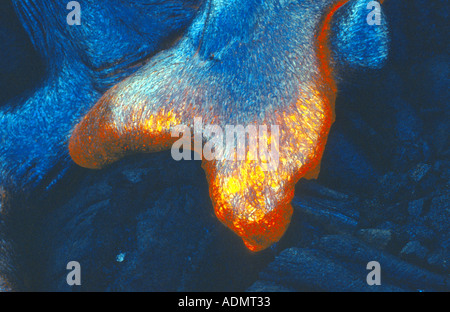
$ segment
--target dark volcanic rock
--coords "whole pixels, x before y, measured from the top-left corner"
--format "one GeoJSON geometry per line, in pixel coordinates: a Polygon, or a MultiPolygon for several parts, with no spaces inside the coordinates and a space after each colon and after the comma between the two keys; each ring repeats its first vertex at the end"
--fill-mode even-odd
{"type": "Polygon", "coordinates": [[[436,270],[450,274],[450,251],[446,250],[441,250],[430,254],[430,255],[427,260],[428,264],[436,270]]]}
{"type": "Polygon", "coordinates": [[[272,282],[262,281],[257,281],[246,291],[251,292],[294,292],[297,291],[293,288],[288,288],[272,282]]]}
{"type": "Polygon", "coordinates": [[[68,198],[62,206],[48,212],[35,231],[40,234],[34,240],[35,252],[41,258],[35,269],[40,273],[33,278],[45,286],[44,290],[70,291],[65,278],[67,274],[66,264],[72,260],[81,263],[83,280],[82,285],[78,290],[87,291],[229,291],[239,289],[244,290],[255,280],[260,269],[271,259],[270,252],[254,255],[246,249],[241,240],[221,224],[214,215],[205,178],[199,162],[176,163],[165,153],[129,159],[105,171],[90,173],[79,182],[79,188],[73,197],[68,198]]]}
{"type": "Polygon", "coordinates": [[[422,213],[424,205],[424,199],[420,199],[420,200],[413,201],[409,203],[408,207],[408,211],[411,216],[414,217],[419,217],[422,213]]]}
{"type": "Polygon", "coordinates": [[[431,167],[430,165],[426,164],[419,164],[410,174],[410,178],[416,182],[419,182],[429,171],[431,167]]]}
{"type": "Polygon", "coordinates": [[[358,235],[362,240],[366,242],[370,245],[374,247],[382,250],[386,248],[391,240],[392,238],[392,234],[391,230],[383,229],[363,229],[359,230],[358,235]]]}
{"type": "MultiPolygon", "coordinates": [[[[361,267],[361,270],[353,270],[348,268],[331,258],[319,250],[291,248],[284,251],[276,258],[260,276],[261,279],[287,286],[298,291],[399,291],[402,289],[389,285],[384,285],[375,287],[369,286],[366,282],[365,267],[361,267]]],[[[270,287],[264,288],[259,287],[259,290],[270,291],[270,287]]],[[[249,289],[254,289],[263,282],[259,282],[249,289]]]]}
{"type": "Polygon", "coordinates": [[[402,261],[395,257],[365,245],[351,237],[333,235],[323,237],[318,243],[314,245],[314,249],[308,248],[299,249],[295,248],[284,250],[260,275],[259,285],[269,285],[273,283],[298,290],[317,291],[450,291],[450,279],[442,275],[438,275],[402,261]],[[370,261],[379,261],[381,268],[381,286],[369,286],[366,282],[366,278],[369,271],[365,268],[370,261]]]}
{"type": "Polygon", "coordinates": [[[450,233],[450,192],[448,188],[445,193],[432,199],[430,207],[429,212],[426,216],[426,222],[434,229],[440,233],[444,234],[445,233],[450,233]]]}
{"type": "Polygon", "coordinates": [[[405,259],[409,260],[413,262],[419,262],[419,263],[425,259],[429,251],[417,241],[412,241],[405,245],[405,246],[401,251],[401,256],[405,259]]]}

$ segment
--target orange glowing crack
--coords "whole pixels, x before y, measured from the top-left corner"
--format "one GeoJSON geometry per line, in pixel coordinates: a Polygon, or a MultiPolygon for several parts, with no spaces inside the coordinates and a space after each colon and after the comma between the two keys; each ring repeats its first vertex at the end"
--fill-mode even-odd
{"type": "MultiPolygon", "coordinates": [[[[206,173],[215,212],[219,220],[241,237],[248,248],[253,251],[261,251],[281,239],[289,224],[293,210],[290,203],[294,195],[294,185],[301,177],[312,178],[317,177],[328,134],[334,119],[334,106],[336,94],[336,86],[330,65],[330,54],[328,46],[328,37],[333,14],[349,0],[336,2],[325,17],[317,34],[317,51],[322,80],[314,85],[322,86],[315,90],[299,90],[298,101],[281,111],[276,109],[259,124],[280,125],[279,164],[275,171],[263,171],[264,160],[202,160],[202,166],[206,173]]],[[[95,106],[75,128],[69,143],[70,156],[78,165],[89,168],[99,169],[127,155],[142,152],[154,152],[169,149],[177,138],[171,137],[171,130],[178,125],[192,126],[193,118],[201,116],[209,125],[221,120],[220,111],[206,111],[189,103],[169,103],[165,106],[148,110],[145,103],[131,93],[131,85],[141,83],[138,78],[131,77],[107,92],[95,106]]],[[[270,137],[260,138],[259,144],[270,143],[270,137]]]]}

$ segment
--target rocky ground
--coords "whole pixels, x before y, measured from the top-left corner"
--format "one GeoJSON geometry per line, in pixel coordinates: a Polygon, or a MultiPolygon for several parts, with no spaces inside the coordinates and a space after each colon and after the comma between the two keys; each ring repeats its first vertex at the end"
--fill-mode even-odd
{"type": "Polygon", "coordinates": [[[291,226],[283,239],[271,249],[255,254],[248,251],[239,238],[226,228],[215,218],[208,194],[206,180],[199,162],[174,162],[167,153],[129,158],[115,165],[105,172],[80,172],[72,177],[70,194],[60,202],[51,196],[44,200],[47,212],[44,216],[36,213],[26,224],[21,218],[23,231],[13,240],[23,247],[21,273],[26,281],[25,286],[39,290],[71,290],[66,281],[66,263],[75,260],[81,263],[83,284],[77,290],[142,291],[422,291],[450,291],[450,251],[448,171],[435,164],[422,171],[427,166],[417,165],[401,182],[392,180],[391,173],[381,177],[384,191],[379,196],[363,198],[330,189],[315,181],[304,181],[299,183],[293,203],[295,210],[291,226]],[[378,261],[382,269],[382,286],[368,286],[366,264],[371,261],[378,261]],[[430,185],[433,190],[415,195],[429,179],[443,180],[447,175],[447,183],[430,185]],[[408,198],[403,197],[404,188],[410,188],[408,198]]]}
{"type": "Polygon", "coordinates": [[[20,272],[26,282],[24,286],[41,290],[71,290],[66,282],[66,264],[74,260],[79,261],[82,267],[83,284],[78,290],[144,291],[323,291],[450,291],[449,266],[450,243],[449,218],[450,214],[448,184],[444,183],[430,192],[406,198],[398,198],[407,186],[413,195],[429,179],[443,179],[448,172],[435,164],[422,171],[427,166],[419,165],[401,182],[386,184],[391,174],[382,177],[384,191],[381,196],[362,198],[330,189],[315,181],[304,181],[299,183],[293,203],[295,211],[291,226],[283,239],[271,249],[255,254],[249,252],[238,237],[226,228],[215,218],[209,197],[205,178],[199,162],[174,162],[167,153],[129,158],[115,165],[105,172],[81,172],[71,179],[71,191],[62,203],[51,196],[44,200],[47,212],[44,216],[36,214],[25,222],[21,219],[22,230],[15,238],[25,253],[20,272]],[[371,287],[366,284],[367,264],[371,261],[378,261],[382,269],[382,286],[371,287]]]}
{"type": "Polygon", "coordinates": [[[450,291],[450,180],[448,86],[448,9],[445,1],[402,1],[386,0],[386,6],[392,29],[391,58],[383,71],[342,74],[336,109],[336,122],[333,126],[318,181],[299,181],[293,202],[294,214],[290,228],[280,242],[268,250],[254,254],[247,250],[240,239],[219,222],[214,215],[205,176],[199,162],[176,162],[166,153],[130,157],[103,171],[91,171],[73,167],[62,182],[51,190],[41,190],[25,198],[2,198],[0,229],[5,234],[0,246],[10,257],[2,260],[16,280],[18,289],[76,291],[352,291],[450,291]],[[66,263],[80,261],[82,269],[82,287],[70,288],[66,282],[66,263]],[[382,286],[368,286],[366,264],[377,260],[381,266],[382,286]]]}

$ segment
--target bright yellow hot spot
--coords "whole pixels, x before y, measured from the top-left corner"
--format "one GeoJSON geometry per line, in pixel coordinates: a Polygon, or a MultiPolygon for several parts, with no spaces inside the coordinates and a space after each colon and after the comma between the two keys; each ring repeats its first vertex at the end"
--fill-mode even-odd
{"type": "Polygon", "coordinates": [[[235,178],[232,177],[227,179],[227,184],[226,182],[227,188],[226,186],[225,191],[229,193],[229,194],[233,194],[238,192],[242,189],[241,188],[239,181],[235,178]]]}

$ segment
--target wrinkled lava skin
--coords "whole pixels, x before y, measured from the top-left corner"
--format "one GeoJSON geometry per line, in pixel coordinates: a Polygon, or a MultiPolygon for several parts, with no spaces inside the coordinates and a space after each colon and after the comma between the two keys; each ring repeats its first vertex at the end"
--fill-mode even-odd
{"type": "Polygon", "coordinates": [[[27,194],[37,189],[46,190],[60,180],[72,163],[68,151],[67,145],[72,129],[97,101],[105,91],[134,72],[156,53],[172,45],[192,21],[202,0],[163,1],[149,0],[128,1],[116,0],[79,0],[82,11],[82,23],[78,26],[69,26],[66,21],[67,15],[71,11],[66,8],[68,1],[34,0],[14,0],[13,6],[33,45],[40,55],[45,67],[42,79],[34,89],[0,106],[0,186],[14,193],[27,194]]]}
{"type": "MultiPolygon", "coordinates": [[[[247,247],[253,251],[263,250],[279,240],[287,229],[292,213],[291,201],[295,184],[301,177],[312,178],[317,176],[329,131],[334,119],[334,105],[337,91],[334,68],[338,66],[379,68],[388,56],[387,26],[384,17],[380,26],[367,24],[368,1],[356,0],[313,0],[291,1],[268,0],[227,1],[211,0],[202,5],[189,28],[177,44],[153,57],[148,64],[109,90],[74,129],[69,144],[70,155],[77,164],[87,168],[100,169],[130,154],[170,149],[175,139],[171,137],[171,131],[178,125],[187,125],[193,128],[194,118],[201,117],[205,125],[220,125],[224,130],[226,125],[276,125],[280,126],[279,165],[275,170],[265,171],[265,160],[251,160],[250,150],[247,145],[247,161],[202,159],[209,185],[211,197],[217,217],[243,239],[247,247]]],[[[268,136],[259,139],[259,144],[271,144],[268,136]]],[[[205,142],[212,139],[212,135],[205,135],[205,142]]]]}

